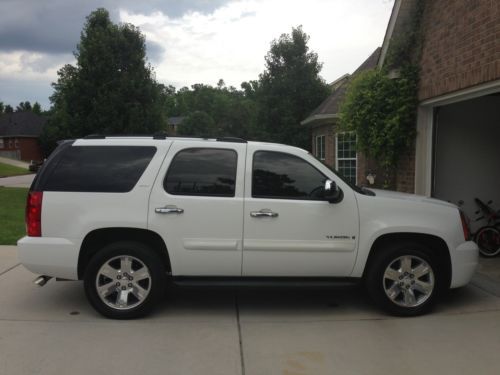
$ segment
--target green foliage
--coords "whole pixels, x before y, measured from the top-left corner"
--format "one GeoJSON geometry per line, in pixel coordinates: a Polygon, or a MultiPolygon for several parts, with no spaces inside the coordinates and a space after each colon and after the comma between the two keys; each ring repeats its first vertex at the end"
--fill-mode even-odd
{"type": "Polygon", "coordinates": [[[242,91],[238,91],[233,87],[227,88],[221,79],[217,87],[201,84],[195,84],[189,89],[185,87],[179,90],[172,98],[172,103],[168,110],[169,116],[181,116],[185,117],[179,128],[179,135],[205,137],[232,136],[246,138],[255,138],[256,108],[254,100],[247,98],[242,91]]]}
{"type": "Polygon", "coordinates": [[[415,136],[415,128],[416,110],[418,102],[417,95],[418,74],[416,68],[406,67],[402,69],[400,79],[390,79],[384,70],[373,70],[362,73],[353,80],[350,85],[340,111],[340,120],[342,129],[356,132],[358,141],[358,148],[370,157],[374,158],[389,172],[396,168],[400,155],[410,150],[415,136]]]}
{"type": "Polygon", "coordinates": [[[31,111],[32,109],[31,103],[28,101],[24,101],[26,102],[20,102],[16,108],[16,112],[25,111],[31,111]]]}
{"type": "Polygon", "coordinates": [[[259,80],[243,84],[242,86],[247,95],[256,99],[259,107],[258,123],[262,134],[266,140],[290,144],[305,148],[310,148],[309,134],[300,124],[310,113],[314,109],[329,95],[327,85],[319,75],[322,65],[318,60],[317,54],[309,50],[308,44],[309,37],[300,26],[292,29],[292,34],[282,34],[278,40],[274,40],[268,53],[265,58],[266,64],[266,70],[259,76],[259,80]]]}
{"type": "Polygon", "coordinates": [[[54,92],[50,99],[52,104],[52,113],[42,137],[42,141],[46,149],[50,150],[58,139],[83,136],[93,133],[120,134],[133,133],[153,133],[165,127],[166,123],[164,108],[168,89],[156,82],[152,69],[146,62],[145,38],[137,27],[129,24],[115,24],[111,22],[108,12],[104,9],[99,9],[88,15],[75,55],[77,61],[75,66],[67,64],[58,71],[58,81],[53,84],[54,92]]]}
{"type": "Polygon", "coordinates": [[[28,191],[28,188],[8,188],[0,187],[0,207],[3,207],[0,211],[0,221],[3,225],[0,225],[0,245],[15,245],[18,239],[20,239],[25,233],[25,224],[24,219],[26,199],[28,191]]]}
{"type": "Polygon", "coordinates": [[[42,110],[41,105],[37,102],[36,101],[33,105],[32,110],[32,112],[37,113],[35,114],[41,115],[43,111],[42,110]]]}
{"type": "Polygon", "coordinates": [[[13,113],[14,111],[13,107],[10,105],[5,105],[4,109],[4,113],[13,113]]]}

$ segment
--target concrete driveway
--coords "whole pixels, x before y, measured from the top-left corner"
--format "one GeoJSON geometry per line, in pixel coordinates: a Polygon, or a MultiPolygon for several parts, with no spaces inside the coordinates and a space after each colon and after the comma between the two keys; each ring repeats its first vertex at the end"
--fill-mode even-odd
{"type": "Polygon", "coordinates": [[[238,290],[172,289],[164,303],[150,318],[133,321],[111,321],[98,316],[88,305],[80,282],[50,282],[41,289],[30,283],[35,276],[17,264],[16,248],[2,246],[0,253],[0,374],[143,374],[230,375],[241,374],[252,375],[275,374],[297,375],[346,374],[498,374],[500,346],[500,284],[492,279],[479,279],[472,285],[452,293],[439,305],[434,313],[423,317],[402,319],[387,316],[374,309],[363,293],[355,289],[331,290],[238,290]]]}
{"type": "Polygon", "coordinates": [[[0,186],[9,187],[30,187],[32,182],[34,179],[36,175],[34,174],[29,174],[25,175],[15,176],[10,177],[6,177],[0,178],[0,186]]]}

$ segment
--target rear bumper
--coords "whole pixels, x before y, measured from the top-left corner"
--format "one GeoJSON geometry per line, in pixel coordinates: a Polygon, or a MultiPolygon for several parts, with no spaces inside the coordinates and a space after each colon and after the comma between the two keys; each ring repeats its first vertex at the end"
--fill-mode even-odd
{"type": "Polygon", "coordinates": [[[473,241],[469,241],[463,243],[458,246],[451,252],[452,272],[451,288],[455,288],[463,286],[470,282],[478,264],[478,247],[473,241]]]}
{"type": "Polygon", "coordinates": [[[18,256],[21,264],[33,273],[55,277],[74,280],[78,279],[77,270],[79,252],[81,241],[70,240],[61,238],[41,237],[28,237],[26,236],[18,241],[18,256]]]}

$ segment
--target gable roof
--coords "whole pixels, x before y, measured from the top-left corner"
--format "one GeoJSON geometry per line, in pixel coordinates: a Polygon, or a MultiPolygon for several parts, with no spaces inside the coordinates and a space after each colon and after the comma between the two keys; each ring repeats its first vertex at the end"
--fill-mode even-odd
{"type": "Polygon", "coordinates": [[[351,76],[345,75],[332,83],[333,91],[306,119],[301,122],[301,125],[311,125],[320,120],[337,119],[340,105],[344,98],[351,78],[359,73],[376,67],[380,56],[381,47],[378,47],[354,72],[351,76]]]}
{"type": "Polygon", "coordinates": [[[20,111],[22,112],[7,113],[0,117],[0,137],[39,137],[46,122],[46,118],[30,111],[20,111]]]}

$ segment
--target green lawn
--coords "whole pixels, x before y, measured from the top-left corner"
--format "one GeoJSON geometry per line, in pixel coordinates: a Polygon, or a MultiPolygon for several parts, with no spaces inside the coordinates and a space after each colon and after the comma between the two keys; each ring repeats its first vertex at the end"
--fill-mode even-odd
{"type": "Polygon", "coordinates": [[[3,177],[13,176],[18,175],[22,175],[32,173],[27,169],[18,167],[2,163],[0,163],[0,178],[3,177]]]}
{"type": "Polygon", "coordinates": [[[26,199],[28,190],[27,188],[10,188],[0,187],[0,245],[15,245],[18,239],[25,235],[25,224],[24,220],[26,199]]]}

